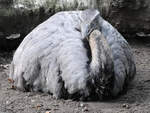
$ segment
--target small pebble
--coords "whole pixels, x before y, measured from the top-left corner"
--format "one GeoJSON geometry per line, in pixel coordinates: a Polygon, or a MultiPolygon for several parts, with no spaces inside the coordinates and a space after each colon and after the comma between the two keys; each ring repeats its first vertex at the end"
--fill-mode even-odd
{"type": "Polygon", "coordinates": [[[130,108],[128,104],[123,104],[122,107],[125,108],[129,109],[130,108]]]}
{"type": "Polygon", "coordinates": [[[84,104],[82,103],[80,103],[80,107],[84,107],[84,104]]]}
{"type": "Polygon", "coordinates": [[[31,100],[32,103],[36,102],[34,101],[36,100],[31,100]]]}
{"type": "Polygon", "coordinates": [[[9,101],[6,101],[6,104],[9,104],[9,101]]]}
{"type": "Polygon", "coordinates": [[[89,108],[85,107],[81,110],[84,112],[88,111],[88,109],[89,108]]]}

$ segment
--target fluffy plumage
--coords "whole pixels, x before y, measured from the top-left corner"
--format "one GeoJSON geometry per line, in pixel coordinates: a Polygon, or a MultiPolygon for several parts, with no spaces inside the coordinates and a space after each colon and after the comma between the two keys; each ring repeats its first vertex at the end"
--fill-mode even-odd
{"type": "MultiPolygon", "coordinates": [[[[95,10],[88,9],[83,11],[72,11],[60,12],[51,17],[47,20],[38,26],[26,36],[16,51],[13,58],[11,65],[10,73],[9,77],[15,81],[15,85],[19,90],[39,91],[51,93],[57,98],[67,98],[77,94],[79,97],[89,97],[94,94],[99,94],[100,91],[102,95],[108,93],[111,95],[115,96],[123,90],[124,84],[129,82],[133,78],[135,74],[135,66],[134,61],[130,47],[126,41],[119,32],[100,16],[99,12],[95,10]],[[91,53],[94,47],[98,54],[95,61],[93,60],[95,52],[91,53]],[[95,41],[97,47],[91,46],[95,41]],[[91,35],[91,33],[95,33],[95,28],[97,30],[95,35],[91,35]],[[107,89],[109,90],[102,90],[107,89]]],[[[98,95],[100,98],[102,97],[98,95]]]]}

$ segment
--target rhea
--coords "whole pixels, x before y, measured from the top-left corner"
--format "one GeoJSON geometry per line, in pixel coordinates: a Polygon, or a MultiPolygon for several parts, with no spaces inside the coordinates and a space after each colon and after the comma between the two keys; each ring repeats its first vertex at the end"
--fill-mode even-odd
{"type": "Polygon", "coordinates": [[[83,98],[96,97],[99,99],[103,99],[103,97],[112,96],[116,96],[124,90],[124,89],[134,77],[136,70],[134,60],[130,46],[120,33],[110,24],[100,16],[100,11],[92,9],[88,9],[83,11],[71,11],[61,12],[57,13],[44,22],[38,26],[26,36],[14,54],[14,56],[11,64],[9,77],[14,81],[14,85],[19,89],[25,91],[32,91],[37,92],[39,91],[52,94],[57,98],[83,98]]]}

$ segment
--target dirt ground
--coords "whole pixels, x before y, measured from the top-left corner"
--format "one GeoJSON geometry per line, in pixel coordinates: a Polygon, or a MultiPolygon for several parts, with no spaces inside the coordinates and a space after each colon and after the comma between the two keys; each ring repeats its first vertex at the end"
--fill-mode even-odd
{"type": "Polygon", "coordinates": [[[0,52],[0,113],[78,113],[82,112],[93,113],[150,113],[150,41],[149,41],[145,39],[144,40],[130,39],[129,42],[130,43],[135,56],[137,69],[137,74],[134,81],[132,83],[129,87],[127,92],[116,99],[99,102],[78,102],[70,100],[58,100],[54,99],[51,95],[39,93],[27,92],[23,92],[13,89],[8,80],[8,65],[9,65],[12,58],[12,53],[4,52],[0,52]]]}

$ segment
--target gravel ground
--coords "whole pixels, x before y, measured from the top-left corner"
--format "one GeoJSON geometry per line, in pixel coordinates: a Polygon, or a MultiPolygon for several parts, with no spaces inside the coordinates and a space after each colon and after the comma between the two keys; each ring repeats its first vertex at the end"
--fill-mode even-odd
{"type": "Polygon", "coordinates": [[[40,93],[26,92],[22,92],[14,89],[9,82],[8,77],[8,65],[9,65],[12,58],[12,53],[4,52],[0,52],[0,113],[80,113],[84,112],[89,113],[149,113],[150,111],[150,41],[149,41],[145,39],[143,41],[135,39],[131,39],[129,40],[128,40],[131,45],[136,61],[137,70],[137,74],[134,80],[130,86],[129,87],[127,93],[124,94],[115,99],[99,102],[78,102],[70,100],[58,100],[54,99],[51,95],[40,93]]]}

